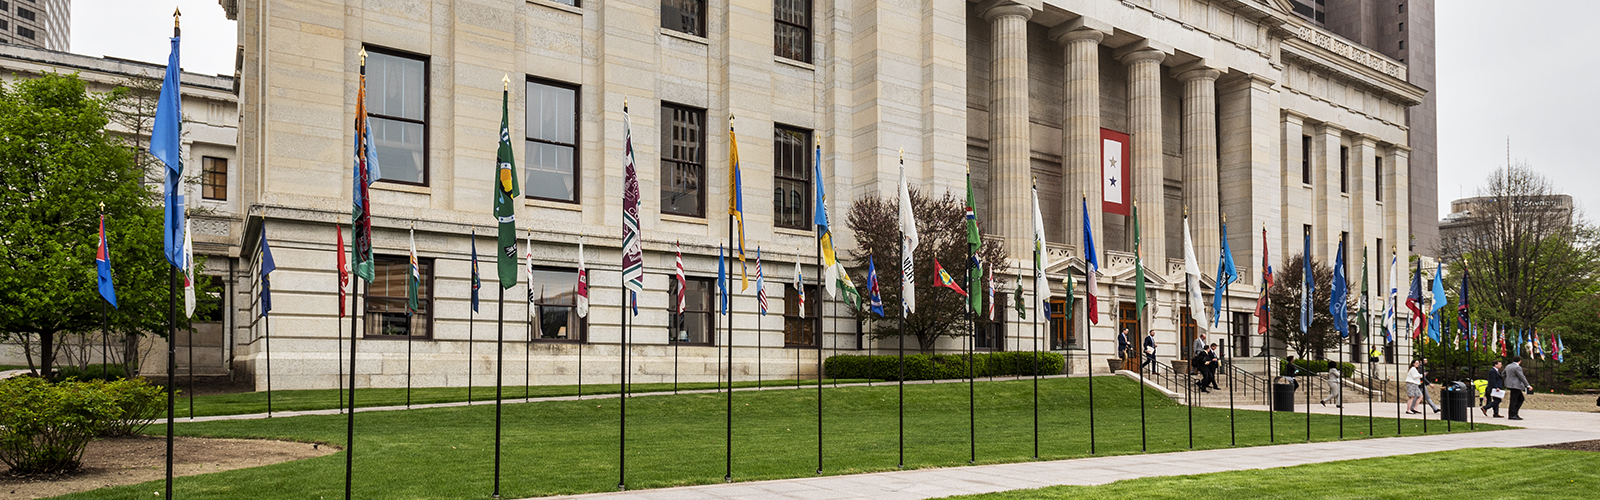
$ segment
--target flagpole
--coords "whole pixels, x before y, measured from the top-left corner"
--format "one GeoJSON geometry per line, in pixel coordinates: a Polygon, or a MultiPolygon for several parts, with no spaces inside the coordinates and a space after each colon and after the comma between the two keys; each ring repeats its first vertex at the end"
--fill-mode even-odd
{"type": "MultiPolygon", "coordinates": [[[[356,334],[359,315],[356,314],[360,292],[361,281],[358,276],[354,281],[351,297],[351,341],[348,388],[349,392],[348,398],[347,425],[347,433],[344,452],[346,456],[345,481],[345,500],[350,500],[352,496],[354,426],[355,420],[355,392],[356,342],[356,334]]],[[[353,237],[355,229],[353,225],[352,229],[353,237]]]]}
{"type": "MultiPolygon", "coordinates": [[[[361,261],[366,254],[362,248],[362,235],[357,232],[362,219],[365,200],[358,200],[364,187],[362,174],[366,173],[363,130],[365,126],[364,115],[364,92],[367,52],[363,49],[358,53],[360,60],[359,69],[361,86],[356,125],[357,142],[355,171],[351,172],[353,176],[352,253],[351,277],[353,284],[350,298],[351,304],[350,311],[351,317],[350,328],[351,344],[348,377],[348,398],[343,398],[348,402],[347,421],[347,432],[344,453],[346,457],[345,472],[345,500],[351,500],[352,496],[355,408],[355,386],[357,329],[360,317],[365,315],[357,313],[361,281],[358,267],[353,263],[361,261]]],[[[370,251],[370,219],[368,217],[367,246],[370,251]]]]}
{"type": "Polygon", "coordinates": [[[626,453],[626,411],[627,387],[626,383],[627,363],[626,359],[627,343],[627,322],[628,292],[626,284],[626,270],[622,275],[623,285],[619,304],[620,308],[621,329],[619,331],[619,345],[621,349],[619,353],[619,418],[619,452],[618,456],[619,464],[619,474],[618,491],[625,491],[626,453]]]}
{"type": "MultiPolygon", "coordinates": [[[[191,316],[191,322],[188,331],[187,339],[189,383],[188,388],[189,392],[188,396],[189,418],[192,421],[194,417],[194,368],[193,353],[194,347],[193,338],[195,329],[194,329],[191,316]]],[[[188,277],[192,285],[195,278],[193,275],[188,277]]],[[[192,263],[190,273],[192,274],[192,263]]]]}
{"type": "MultiPolygon", "coordinates": [[[[904,382],[905,374],[904,351],[906,304],[905,295],[908,291],[902,286],[902,307],[899,319],[899,335],[897,339],[898,351],[897,357],[898,361],[898,460],[897,468],[904,469],[904,382]]],[[[900,230],[902,274],[907,272],[904,265],[905,259],[904,253],[905,247],[904,229],[900,230]]],[[[902,278],[902,285],[904,284],[904,278],[902,278]]],[[[914,289],[909,291],[914,294],[914,289]]]]}
{"type": "MultiPolygon", "coordinates": [[[[1144,342],[1141,338],[1137,354],[1140,358],[1139,369],[1139,381],[1138,388],[1140,396],[1141,434],[1141,451],[1148,451],[1147,444],[1147,431],[1145,401],[1145,379],[1143,369],[1145,363],[1143,358],[1146,354],[1143,346],[1144,342]]],[[[1137,200],[1133,200],[1133,207],[1135,234],[1134,242],[1135,254],[1135,279],[1137,280],[1135,284],[1139,291],[1143,290],[1143,276],[1141,272],[1142,260],[1140,256],[1137,209],[1137,200]]],[[[1136,311],[1140,327],[1136,334],[1145,334],[1146,318],[1142,307],[1138,307],[1136,311]]],[[[1151,365],[1154,369],[1155,352],[1150,352],[1151,365]]],[[[1142,300],[1144,298],[1142,293],[1137,297],[1142,300]]],[[[1138,306],[1144,306],[1141,302],[1138,306]]]]}
{"type": "MultiPolygon", "coordinates": [[[[338,250],[340,278],[338,285],[340,294],[338,299],[342,314],[336,322],[336,343],[338,351],[338,357],[335,363],[338,372],[337,381],[339,397],[339,410],[342,414],[345,408],[344,377],[344,370],[343,361],[344,357],[343,316],[343,296],[345,284],[344,279],[347,275],[343,272],[345,263],[342,230],[336,221],[335,226],[339,246],[338,250]]],[[[351,311],[352,319],[355,311],[351,311]]]]}
{"type": "Polygon", "coordinates": [[[1089,300],[1093,300],[1094,292],[1088,288],[1088,273],[1096,272],[1088,267],[1086,258],[1085,271],[1086,275],[1085,286],[1085,312],[1084,317],[1086,354],[1090,364],[1088,371],[1089,405],[1089,427],[1090,455],[1096,455],[1095,405],[1093,375],[1092,329],[1089,314],[1089,300]]]}
{"type": "MultiPolygon", "coordinates": [[[[171,389],[174,385],[175,345],[173,341],[176,333],[176,266],[171,266],[169,270],[168,282],[169,294],[168,327],[169,332],[168,341],[167,408],[166,464],[165,477],[165,498],[172,498],[173,484],[173,462],[175,425],[173,416],[175,403],[175,396],[171,389]]],[[[173,38],[178,39],[180,35],[179,20],[181,13],[175,8],[173,38]]],[[[176,199],[176,195],[168,192],[168,202],[176,199]]],[[[167,227],[169,241],[171,239],[170,232],[173,228],[167,227]]],[[[171,166],[168,166],[168,176],[172,177],[171,166]]],[[[168,206],[169,211],[178,208],[168,206]]],[[[269,416],[270,414],[270,391],[269,393],[269,416]]],[[[169,190],[174,184],[169,181],[169,190]]],[[[176,55],[177,46],[174,50],[176,55]]]]}
{"type": "MultiPolygon", "coordinates": [[[[109,329],[109,323],[107,303],[102,296],[101,306],[102,312],[102,377],[108,377],[108,373],[109,329]]],[[[99,202],[99,213],[101,220],[101,234],[102,244],[106,238],[104,227],[104,219],[105,213],[104,206],[104,202],[99,202]]],[[[109,245],[105,245],[106,256],[104,254],[105,259],[109,262],[109,245]]],[[[131,374],[125,373],[126,376],[131,374]]]]}
{"type": "MultiPolygon", "coordinates": [[[[823,377],[823,339],[825,335],[823,318],[826,308],[827,294],[818,292],[817,305],[818,310],[814,319],[816,326],[815,346],[816,350],[817,416],[817,463],[816,474],[821,476],[823,465],[823,377]]],[[[821,240],[821,233],[815,240],[817,265],[818,269],[816,275],[819,282],[819,289],[825,288],[827,284],[823,282],[826,278],[823,267],[821,240]]],[[[815,182],[823,182],[819,177],[815,182]]],[[[824,202],[819,199],[817,203],[824,202]]],[[[820,231],[821,227],[816,228],[820,231]]]]}
{"type": "Polygon", "coordinates": [[[468,377],[467,392],[467,405],[471,405],[473,401],[473,371],[474,335],[475,317],[479,284],[475,246],[476,236],[474,227],[471,237],[473,239],[474,251],[472,292],[474,301],[469,311],[469,338],[466,346],[467,372],[468,377]]]}
{"type": "MultiPolygon", "coordinates": [[[[497,282],[498,293],[497,306],[497,350],[496,373],[495,422],[495,431],[493,497],[500,498],[501,458],[503,407],[504,338],[504,299],[506,286],[497,282]]],[[[503,249],[499,258],[504,258],[503,249]]],[[[352,395],[354,394],[352,384],[352,395]]],[[[354,362],[352,358],[352,367],[354,362]]]]}

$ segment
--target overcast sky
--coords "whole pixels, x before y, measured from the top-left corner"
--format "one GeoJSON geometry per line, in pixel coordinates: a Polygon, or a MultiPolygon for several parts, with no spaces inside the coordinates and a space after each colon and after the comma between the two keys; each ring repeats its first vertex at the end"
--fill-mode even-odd
{"type": "MultiPolygon", "coordinates": [[[[1593,116],[1600,107],[1600,51],[1595,50],[1594,19],[1600,19],[1600,2],[1585,0],[1510,2],[1499,0],[1438,0],[1436,37],[1439,150],[1439,216],[1448,214],[1450,200],[1473,195],[1492,171],[1506,165],[1508,137],[1512,162],[1527,162],[1548,176],[1583,207],[1600,210],[1600,168],[1593,162],[1600,139],[1600,121],[1593,116]]],[[[167,56],[172,8],[180,7],[184,14],[183,68],[194,73],[233,75],[236,22],[227,20],[217,0],[74,0],[73,5],[72,52],[161,63],[167,56]]]]}

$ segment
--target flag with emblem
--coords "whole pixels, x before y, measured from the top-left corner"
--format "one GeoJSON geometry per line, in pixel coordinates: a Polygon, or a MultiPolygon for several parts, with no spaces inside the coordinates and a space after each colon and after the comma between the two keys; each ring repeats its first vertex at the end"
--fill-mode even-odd
{"type": "Polygon", "coordinates": [[[183,254],[182,241],[187,224],[185,198],[181,192],[183,172],[182,157],[182,111],[180,73],[180,39],[176,32],[170,39],[170,53],[159,95],[150,133],[149,152],[165,165],[164,232],[164,251],[169,262],[176,267],[183,268],[183,254]]]}
{"type": "Polygon", "coordinates": [[[730,223],[736,226],[737,238],[736,242],[730,244],[729,253],[736,252],[741,266],[741,291],[749,289],[749,281],[747,275],[742,201],[742,178],[738,153],[738,147],[733,125],[734,118],[729,116],[729,137],[730,141],[729,160],[729,205],[730,223]]]}
{"type": "Polygon", "coordinates": [[[515,216],[515,207],[519,200],[520,193],[509,129],[509,90],[502,90],[502,118],[499,131],[499,144],[497,152],[497,171],[495,182],[494,215],[498,223],[497,256],[498,278],[502,288],[510,288],[516,284],[518,263],[515,216]]]}
{"type": "Polygon", "coordinates": [[[407,304],[406,311],[409,316],[419,311],[419,293],[421,279],[414,234],[414,227],[409,231],[410,237],[410,241],[407,278],[407,304]]]}
{"type": "Polygon", "coordinates": [[[969,295],[953,278],[948,272],[943,269],[939,262],[934,259],[936,279],[936,286],[948,288],[965,297],[969,295]]]}
{"type": "Polygon", "coordinates": [[[639,221],[640,187],[636,170],[635,154],[632,143],[627,104],[625,100],[623,112],[624,161],[623,204],[622,275],[625,289],[635,295],[643,290],[643,275],[642,246],[639,221]]]}
{"type": "Polygon", "coordinates": [[[981,249],[981,233],[975,213],[975,195],[970,170],[967,174],[967,192],[965,212],[965,225],[968,248],[970,257],[967,288],[973,292],[969,299],[971,310],[975,312],[982,310],[984,298],[979,292],[983,274],[982,269],[983,265],[979,253],[981,249]]]}
{"type": "Polygon", "coordinates": [[[758,247],[755,263],[756,271],[756,292],[760,315],[764,316],[768,313],[769,306],[768,300],[764,284],[764,273],[762,265],[762,249],[758,247]]]}
{"type": "Polygon", "coordinates": [[[584,244],[580,239],[578,250],[578,265],[575,304],[576,313],[581,318],[586,317],[590,307],[589,286],[589,274],[586,266],[584,254],[584,244]]]}
{"type": "Polygon", "coordinates": [[[109,250],[105,227],[105,216],[101,214],[99,224],[98,247],[96,255],[97,280],[99,292],[103,299],[114,308],[118,307],[109,255],[109,250]]]}
{"type": "Polygon", "coordinates": [[[361,54],[361,64],[354,129],[354,156],[352,176],[352,213],[351,274],[370,283],[375,279],[374,257],[372,244],[371,211],[369,186],[381,177],[365,103],[365,50],[361,54]]]}
{"type": "Polygon", "coordinates": [[[872,256],[869,253],[869,267],[867,273],[867,286],[869,290],[868,305],[869,310],[880,317],[884,317],[884,310],[879,287],[879,282],[872,256]]]}

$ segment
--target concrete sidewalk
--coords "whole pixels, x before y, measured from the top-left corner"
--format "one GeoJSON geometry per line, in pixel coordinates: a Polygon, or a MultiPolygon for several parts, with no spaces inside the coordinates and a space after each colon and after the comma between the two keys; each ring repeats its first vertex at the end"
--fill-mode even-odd
{"type": "MultiPolygon", "coordinates": [[[[1441,434],[1168,453],[1089,458],[1069,460],[919,470],[682,487],[548,498],[607,498],[645,500],[734,499],[921,499],[1062,485],[1098,485],[1126,479],[1269,468],[1354,459],[1402,455],[1481,447],[1520,447],[1600,439],[1600,413],[1584,413],[1525,410],[1521,429],[1462,434],[1441,434]]],[[[1315,414],[1337,409],[1313,405],[1315,414]]],[[[1360,404],[1360,420],[1365,420],[1366,404],[1360,404]]],[[[1346,415],[1354,420],[1353,405],[1349,403],[1346,415]]],[[[1279,413],[1290,419],[1304,414],[1279,413]]],[[[1506,424],[1505,419],[1493,419],[1493,423],[1506,424]]]]}

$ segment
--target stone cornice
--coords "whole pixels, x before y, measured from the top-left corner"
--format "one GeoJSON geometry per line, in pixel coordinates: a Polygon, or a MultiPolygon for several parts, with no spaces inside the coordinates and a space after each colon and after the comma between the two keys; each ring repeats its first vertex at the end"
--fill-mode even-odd
{"type": "Polygon", "coordinates": [[[1407,106],[1414,106],[1421,103],[1426,91],[1403,80],[1359,64],[1300,38],[1288,38],[1279,46],[1283,60],[1296,62],[1325,73],[1329,76],[1389,96],[1398,102],[1407,106]]]}
{"type": "Polygon", "coordinates": [[[1284,30],[1296,39],[1302,40],[1365,67],[1390,76],[1402,81],[1407,81],[1408,68],[1394,59],[1333,34],[1305,24],[1291,23],[1283,26],[1284,30]]]}

